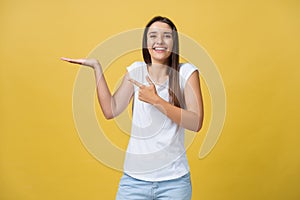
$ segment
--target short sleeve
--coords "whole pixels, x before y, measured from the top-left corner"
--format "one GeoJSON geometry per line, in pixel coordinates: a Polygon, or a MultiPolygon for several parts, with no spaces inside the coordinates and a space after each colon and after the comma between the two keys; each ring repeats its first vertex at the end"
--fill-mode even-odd
{"type": "Polygon", "coordinates": [[[129,66],[126,68],[130,78],[131,78],[141,83],[143,83],[147,72],[145,66],[146,66],[144,62],[135,62],[133,63],[129,66]]]}
{"type": "Polygon", "coordinates": [[[180,65],[179,76],[180,74],[179,80],[180,78],[180,84],[181,92],[183,92],[185,87],[186,83],[191,75],[194,71],[199,71],[197,67],[189,63],[185,63],[180,65]]]}
{"type": "Polygon", "coordinates": [[[136,77],[136,74],[139,73],[139,69],[140,71],[143,64],[143,62],[135,62],[133,63],[125,69],[127,69],[127,71],[131,77],[132,78],[136,77]]]}

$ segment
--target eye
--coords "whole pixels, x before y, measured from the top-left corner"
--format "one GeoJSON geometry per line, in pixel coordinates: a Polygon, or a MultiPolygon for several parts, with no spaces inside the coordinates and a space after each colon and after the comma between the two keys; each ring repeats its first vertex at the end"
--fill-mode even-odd
{"type": "Polygon", "coordinates": [[[150,33],[149,38],[153,38],[151,39],[156,38],[156,35],[155,34],[151,34],[150,33]]]}
{"type": "Polygon", "coordinates": [[[167,39],[172,38],[172,35],[170,34],[165,34],[165,38],[169,38],[167,39]]]}

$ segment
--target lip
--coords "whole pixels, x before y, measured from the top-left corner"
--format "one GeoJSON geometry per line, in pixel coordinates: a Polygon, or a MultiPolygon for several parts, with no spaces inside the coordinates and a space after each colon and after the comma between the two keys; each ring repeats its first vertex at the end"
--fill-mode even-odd
{"type": "Polygon", "coordinates": [[[167,47],[155,47],[151,48],[156,52],[159,53],[163,53],[167,51],[167,47]]]}
{"type": "Polygon", "coordinates": [[[167,50],[167,47],[153,47],[154,50],[163,51],[167,50]]]}

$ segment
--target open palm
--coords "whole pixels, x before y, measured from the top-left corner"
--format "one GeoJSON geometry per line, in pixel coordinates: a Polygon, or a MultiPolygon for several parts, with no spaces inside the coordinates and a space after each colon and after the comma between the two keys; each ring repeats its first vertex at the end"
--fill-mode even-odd
{"type": "Polygon", "coordinates": [[[100,66],[100,64],[97,59],[90,58],[88,59],[74,59],[63,57],[61,57],[61,60],[76,64],[78,64],[91,67],[94,68],[97,66],[100,66]]]}

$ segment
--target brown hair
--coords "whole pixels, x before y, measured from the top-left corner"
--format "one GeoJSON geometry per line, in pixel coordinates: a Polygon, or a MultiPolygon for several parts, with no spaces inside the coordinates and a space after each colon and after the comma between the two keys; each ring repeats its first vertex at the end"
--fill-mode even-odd
{"type": "Polygon", "coordinates": [[[168,70],[169,80],[169,102],[174,105],[178,107],[183,107],[184,103],[179,84],[179,45],[177,29],[173,22],[169,19],[165,17],[160,16],[156,16],[149,21],[144,30],[142,47],[143,57],[146,64],[151,66],[151,58],[147,45],[147,36],[149,28],[154,22],[162,22],[168,24],[172,30],[173,42],[173,48],[170,56],[169,59],[168,65],[171,69],[168,70]]]}

